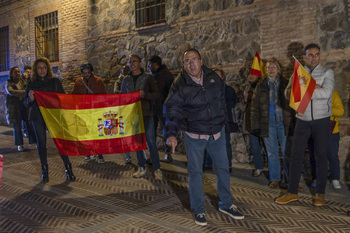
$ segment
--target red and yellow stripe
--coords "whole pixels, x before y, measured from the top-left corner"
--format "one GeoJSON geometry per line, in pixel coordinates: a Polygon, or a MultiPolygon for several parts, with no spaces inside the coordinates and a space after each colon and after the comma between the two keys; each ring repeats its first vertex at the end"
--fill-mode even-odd
{"type": "Polygon", "coordinates": [[[295,59],[295,64],[294,68],[293,79],[291,94],[290,99],[290,107],[291,107],[298,112],[303,114],[309,104],[313,94],[316,85],[316,81],[310,76],[300,63],[296,60],[295,59]]]}
{"type": "Polygon", "coordinates": [[[63,94],[37,91],[34,95],[52,137],[59,151],[63,155],[90,155],[120,153],[142,150],[146,148],[146,146],[141,104],[138,92],[127,94],[117,94],[83,95],[63,94]]]}

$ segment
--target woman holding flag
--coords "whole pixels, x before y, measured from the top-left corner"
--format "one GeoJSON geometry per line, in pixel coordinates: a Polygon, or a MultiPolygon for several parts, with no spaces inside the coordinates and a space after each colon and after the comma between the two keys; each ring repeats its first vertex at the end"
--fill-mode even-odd
{"type": "Polygon", "coordinates": [[[279,150],[278,141],[280,144],[283,157],[285,156],[286,135],[291,116],[290,114],[291,110],[286,99],[284,97],[284,91],[289,81],[280,75],[280,64],[274,59],[270,59],[266,65],[267,77],[262,80],[257,86],[252,99],[251,112],[251,130],[254,135],[263,137],[268,156],[268,162],[270,183],[269,188],[278,188],[281,178],[281,169],[279,157],[279,150]]]}
{"type": "MultiPolygon", "coordinates": [[[[51,67],[50,62],[47,58],[43,57],[34,61],[33,68],[33,72],[31,78],[31,82],[29,82],[26,91],[26,95],[27,99],[26,102],[29,107],[29,121],[33,122],[34,129],[36,136],[38,153],[42,167],[42,174],[41,179],[44,183],[49,181],[48,171],[47,156],[47,149],[46,144],[47,140],[46,135],[46,125],[42,115],[38,106],[35,99],[34,91],[42,91],[49,92],[64,93],[62,85],[59,79],[53,77],[53,72],[51,67]]],[[[76,177],[74,175],[72,171],[72,167],[68,156],[62,156],[60,155],[63,161],[65,167],[66,177],[66,181],[75,181],[76,177]]]]}

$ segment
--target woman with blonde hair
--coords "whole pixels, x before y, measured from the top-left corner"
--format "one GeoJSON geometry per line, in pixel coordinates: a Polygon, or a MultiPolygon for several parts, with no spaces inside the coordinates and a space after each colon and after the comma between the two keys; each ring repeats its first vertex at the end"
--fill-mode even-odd
{"type": "MultiPolygon", "coordinates": [[[[33,72],[31,78],[31,82],[29,82],[26,91],[27,101],[26,99],[27,104],[30,108],[29,115],[29,120],[33,122],[34,130],[36,135],[37,141],[37,145],[38,153],[42,167],[42,175],[41,179],[44,183],[49,181],[48,170],[47,158],[46,133],[46,125],[43,118],[35,99],[34,95],[34,91],[42,91],[49,92],[64,93],[62,85],[59,79],[53,77],[53,72],[50,63],[48,59],[44,57],[34,60],[33,68],[33,72]]],[[[75,181],[76,177],[74,175],[72,171],[72,167],[70,162],[68,156],[64,156],[60,155],[63,161],[65,167],[66,177],[66,181],[75,181]]]]}

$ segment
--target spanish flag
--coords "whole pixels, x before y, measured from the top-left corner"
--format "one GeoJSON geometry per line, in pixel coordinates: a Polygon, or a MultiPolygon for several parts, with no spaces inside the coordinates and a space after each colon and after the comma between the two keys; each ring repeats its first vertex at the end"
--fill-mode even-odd
{"type": "Polygon", "coordinates": [[[34,95],[51,136],[57,148],[61,155],[94,155],[120,153],[136,151],[146,149],[145,131],[144,127],[140,97],[139,92],[124,94],[77,95],[35,91],[34,95]]]}
{"type": "Polygon", "coordinates": [[[265,68],[262,61],[261,60],[259,55],[256,51],[252,66],[250,72],[250,74],[255,75],[262,77],[265,77],[266,75],[265,68]]]}
{"type": "Polygon", "coordinates": [[[298,112],[304,114],[305,111],[312,97],[314,90],[315,90],[316,82],[307,72],[301,64],[295,59],[295,63],[293,77],[292,87],[289,106],[298,112]]]}

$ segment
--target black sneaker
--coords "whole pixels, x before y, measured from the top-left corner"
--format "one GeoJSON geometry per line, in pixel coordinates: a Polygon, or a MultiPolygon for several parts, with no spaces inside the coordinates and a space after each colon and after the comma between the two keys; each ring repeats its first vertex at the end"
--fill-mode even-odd
{"type": "Polygon", "coordinates": [[[202,226],[206,226],[207,224],[207,220],[206,222],[205,214],[203,213],[199,213],[201,214],[194,214],[195,222],[196,224],[202,226]]]}
{"type": "Polygon", "coordinates": [[[244,219],[244,215],[243,215],[237,211],[239,210],[237,208],[233,203],[229,209],[223,209],[219,208],[219,211],[224,213],[235,219],[244,219]]]}

